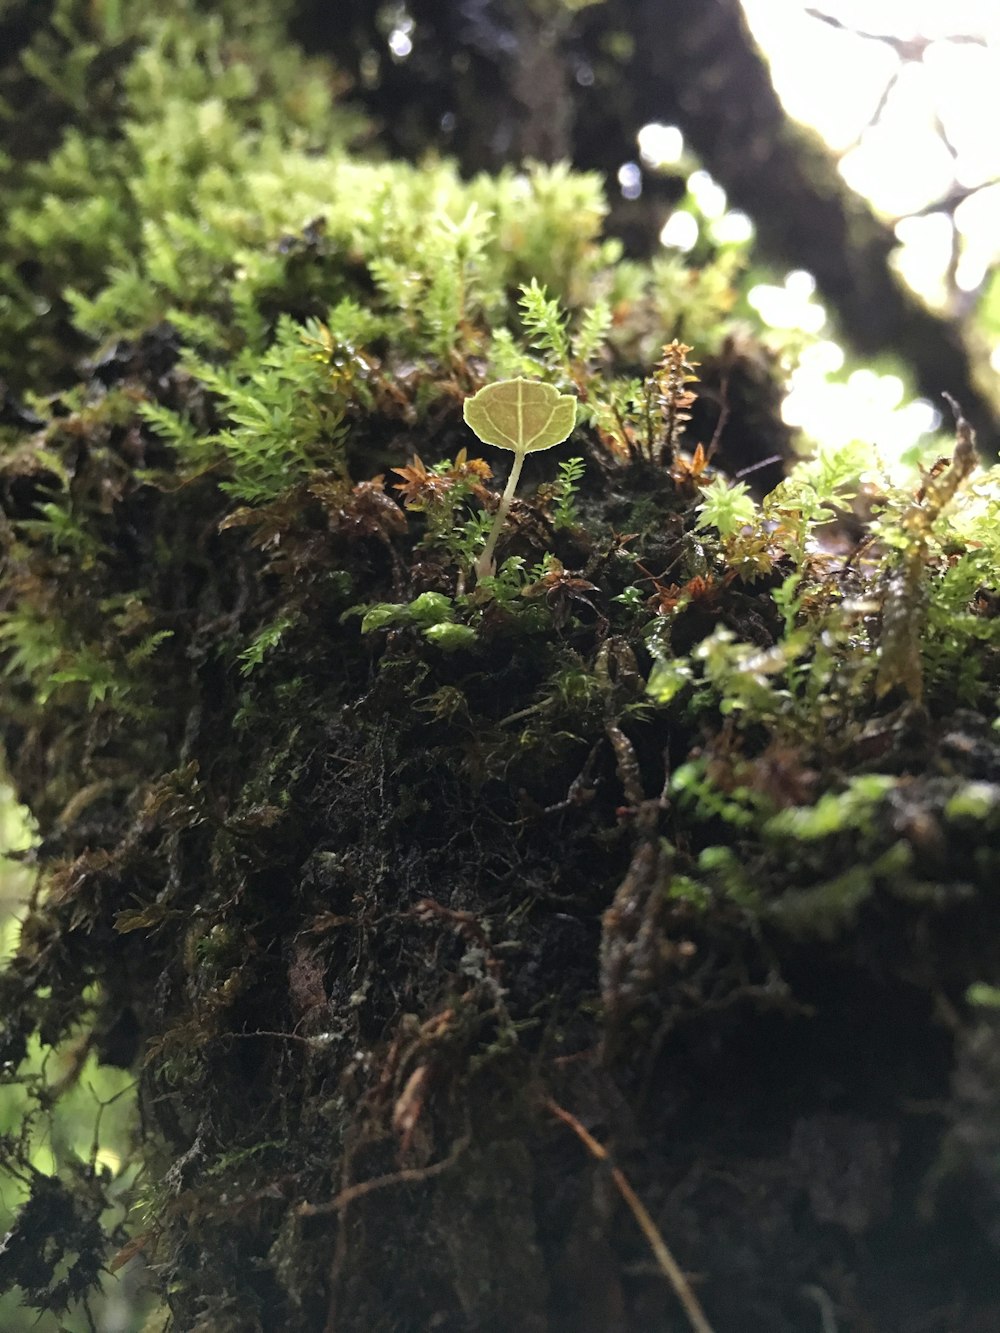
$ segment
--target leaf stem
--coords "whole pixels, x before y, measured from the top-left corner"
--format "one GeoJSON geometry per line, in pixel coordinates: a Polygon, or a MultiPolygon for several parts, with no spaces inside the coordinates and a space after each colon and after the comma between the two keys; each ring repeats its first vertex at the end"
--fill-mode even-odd
{"type": "Polygon", "coordinates": [[[475,569],[477,581],[493,574],[493,556],[497,541],[509,511],[520,475],[527,450],[515,450],[514,460],[508,481],[500,501],[489,537],[483,551],[476,562],[475,569]]]}

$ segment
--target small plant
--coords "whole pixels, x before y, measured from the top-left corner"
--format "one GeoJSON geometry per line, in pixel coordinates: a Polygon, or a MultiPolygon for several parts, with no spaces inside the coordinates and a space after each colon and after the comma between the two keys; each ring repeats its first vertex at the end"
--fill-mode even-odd
{"type": "Polygon", "coordinates": [[[553,366],[567,375],[570,370],[570,345],[566,327],[566,318],[561,309],[559,301],[549,297],[546,289],[534,277],[529,285],[522,286],[519,303],[526,332],[530,344],[547,358],[553,366]]]}
{"type": "Polygon", "coordinates": [[[648,432],[648,446],[651,457],[661,466],[676,460],[680,438],[690,417],[689,410],[698,396],[689,386],[699,380],[695,372],[696,364],[686,359],[693,348],[675,339],[663,348],[663,356],[648,387],[653,404],[662,416],[664,425],[662,434],[654,449],[652,431],[648,432]]]}
{"type": "Polygon", "coordinates": [[[745,527],[753,524],[757,511],[748,487],[744,482],[729,483],[720,476],[702,490],[702,501],[697,506],[699,516],[695,526],[700,529],[714,526],[724,539],[733,536],[745,527]]]}
{"type": "Polygon", "coordinates": [[[576,421],[576,400],[572,396],[561,394],[550,385],[517,378],[488,385],[465,401],[463,412],[466,423],[482,442],[511,450],[515,455],[512,469],[484,549],[475,565],[476,578],[488,577],[493,571],[493,555],[498,537],[510,508],[526,454],[550,448],[564,441],[572,431],[576,421]]]}
{"type": "Polygon", "coordinates": [[[453,461],[446,459],[428,469],[416,453],[407,466],[392,469],[402,480],[393,484],[408,511],[425,515],[426,528],[421,545],[444,553],[465,570],[472,564],[485,541],[490,519],[486,509],[469,514],[465,503],[471,496],[484,506],[489,496],[484,482],[492,476],[491,470],[482,458],[469,459],[463,447],[453,461]]]}
{"type": "Polygon", "coordinates": [[[556,502],[553,514],[553,523],[557,530],[571,528],[578,522],[578,516],[575,501],[575,497],[585,470],[584,460],[579,457],[573,457],[559,464],[559,476],[553,489],[556,502]]]}
{"type": "Polygon", "coordinates": [[[927,607],[926,571],[930,558],[934,524],[977,465],[975,439],[969,423],[962,417],[957,404],[949,398],[956,420],[956,443],[953,456],[947,466],[928,477],[915,500],[906,507],[899,524],[903,537],[902,556],[891,571],[883,603],[879,669],[875,687],[876,697],[881,698],[897,685],[903,687],[911,699],[919,703],[923,693],[923,669],[921,648],[926,629],[927,607]]]}
{"type": "MultiPolygon", "coordinates": [[[[411,627],[420,630],[427,640],[445,652],[451,652],[471,647],[475,641],[475,628],[456,622],[455,605],[452,599],[438,592],[427,591],[408,604],[396,603],[378,603],[363,610],[361,630],[364,634],[383,629],[411,627]]],[[[344,614],[353,615],[363,608],[355,608],[344,614]]]]}

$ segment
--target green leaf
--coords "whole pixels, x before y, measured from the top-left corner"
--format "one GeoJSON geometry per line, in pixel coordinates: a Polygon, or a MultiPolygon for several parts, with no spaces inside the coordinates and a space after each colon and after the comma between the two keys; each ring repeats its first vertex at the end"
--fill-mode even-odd
{"type": "Polygon", "coordinates": [[[450,598],[440,593],[429,591],[419,595],[408,607],[409,618],[421,626],[433,626],[454,621],[454,607],[450,598]]]}
{"type": "Polygon", "coordinates": [[[483,442],[521,453],[547,449],[565,440],[574,428],[576,417],[576,400],[573,396],[561,394],[551,385],[520,378],[489,384],[464,403],[464,418],[466,423],[483,442]]]}
{"type": "Polygon", "coordinates": [[[427,627],[424,631],[424,635],[427,640],[445,652],[451,652],[474,647],[476,640],[476,632],[471,626],[441,622],[427,627]]]}
{"type": "Polygon", "coordinates": [[[1000,989],[987,983],[973,983],[966,991],[966,1002],[972,1005],[996,1009],[1000,1007],[1000,989]]]}
{"type": "Polygon", "coordinates": [[[363,616],[361,626],[361,633],[365,634],[398,624],[405,620],[408,607],[404,604],[395,604],[379,603],[367,610],[363,616]]]}
{"type": "Polygon", "coordinates": [[[646,694],[658,704],[668,704],[688,684],[693,680],[693,672],[689,662],[683,658],[673,660],[659,659],[654,662],[646,688],[646,694]]]}

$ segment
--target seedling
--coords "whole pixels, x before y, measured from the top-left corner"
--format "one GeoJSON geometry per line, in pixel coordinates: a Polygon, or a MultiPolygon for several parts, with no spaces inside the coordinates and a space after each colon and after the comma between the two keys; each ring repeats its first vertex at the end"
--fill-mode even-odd
{"type": "Polygon", "coordinates": [[[572,431],[576,421],[576,401],[573,396],[560,394],[552,385],[517,378],[487,385],[464,403],[464,420],[482,442],[513,451],[515,458],[486,545],[475,565],[476,575],[479,580],[493,573],[493,556],[499,534],[508,514],[526,454],[550,448],[564,441],[572,431]]]}

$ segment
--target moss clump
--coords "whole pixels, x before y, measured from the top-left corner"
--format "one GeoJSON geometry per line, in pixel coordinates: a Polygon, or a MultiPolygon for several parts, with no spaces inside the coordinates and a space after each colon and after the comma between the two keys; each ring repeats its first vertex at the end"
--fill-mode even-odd
{"type": "MultiPolygon", "coordinates": [[[[721,1328],[801,1328],[811,1285],[871,1322],[905,1321],[906,1300],[965,1324],[992,1311],[977,1265],[990,1233],[966,1211],[959,1236],[949,1230],[953,1182],[976,1172],[984,1125],[956,1168],[964,1101],[949,1132],[899,1108],[945,1098],[957,1048],[967,1070],[990,1064],[964,1027],[968,989],[997,984],[995,880],[997,473],[974,470],[966,427],[935,476],[899,486],[857,447],[802,462],[766,497],[730,482],[716,464],[751,453],[754,411],[780,439],[775,382],[725,338],[716,315],[738,301],[738,258],[726,251],[687,284],[669,267],[627,265],[600,232],[604,203],[596,180],[544,167],[463,182],[448,164],[375,163],[356,154],[357,122],[256,8],[206,17],[183,4],[139,24],[114,71],[114,115],[62,140],[46,160],[4,164],[18,193],[8,263],[35,249],[42,268],[0,308],[0,335],[11,347],[31,327],[14,382],[24,402],[3,431],[5,705],[11,770],[40,824],[45,881],[1,985],[4,1067],[16,1071],[32,1040],[81,1039],[107,1062],[139,1068],[147,1191],[134,1232],[178,1329],[455,1327],[531,1327],[678,1327],[638,1235],[611,1223],[604,1187],[544,1107],[553,1096],[608,1139],[685,1266],[705,1273],[704,1303],[721,1328]],[[462,418],[463,402],[488,380],[537,379],[580,401],[572,470],[538,459],[539,486],[513,504],[495,573],[469,586],[499,499],[462,418]],[[733,397],[724,432],[695,393],[693,350],[672,337],[681,320],[706,324],[701,385],[733,397]],[[75,219],[75,271],[58,271],[61,231],[79,190],[101,178],[100,207],[75,219]],[[46,283],[62,293],[58,325],[25,318],[46,283]],[[877,1255],[928,1254],[919,1280],[877,1255]],[[866,1161],[863,1181],[837,1165],[866,1161]]],[[[45,1304],[33,1272],[10,1272],[36,1307],[45,1304]]],[[[91,1206],[78,1252],[97,1254],[91,1206]]]]}

